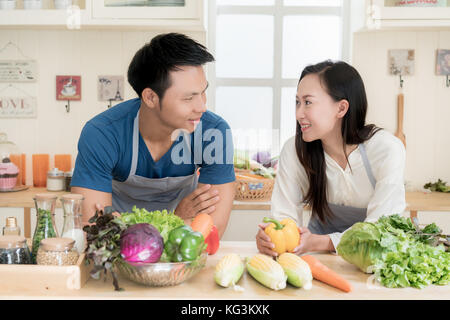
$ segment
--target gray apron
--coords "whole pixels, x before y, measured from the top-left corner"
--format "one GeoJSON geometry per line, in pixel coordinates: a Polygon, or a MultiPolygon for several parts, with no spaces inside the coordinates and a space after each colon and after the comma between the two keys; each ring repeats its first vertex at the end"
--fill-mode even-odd
{"type": "Polygon", "coordinates": [[[198,183],[197,164],[195,168],[194,174],[186,176],[158,178],[148,178],[136,175],[139,145],[139,111],[134,121],[133,131],[132,154],[132,160],[131,167],[128,178],[123,182],[112,180],[112,205],[114,209],[120,212],[131,212],[133,206],[140,208],[144,208],[150,211],[167,209],[169,212],[175,210],[180,201],[196,189],[198,183]]]}
{"type": "MultiPolygon", "coordinates": [[[[314,234],[319,234],[323,235],[338,232],[343,232],[349,228],[355,223],[364,221],[367,215],[367,208],[358,208],[349,206],[339,205],[328,203],[328,204],[334,216],[330,219],[326,218],[326,223],[322,223],[318,217],[312,216],[308,225],[308,229],[314,234]]],[[[376,180],[372,172],[371,168],[364,145],[360,143],[359,148],[366,172],[371,183],[375,190],[376,180]]]]}

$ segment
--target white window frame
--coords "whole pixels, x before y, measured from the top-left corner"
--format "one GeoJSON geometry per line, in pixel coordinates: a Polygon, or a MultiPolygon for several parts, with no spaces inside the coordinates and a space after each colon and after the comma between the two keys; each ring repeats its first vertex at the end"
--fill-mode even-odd
{"type": "MultiPolygon", "coordinates": [[[[274,16],[274,49],[273,78],[220,78],[216,76],[215,62],[208,65],[208,77],[209,81],[208,98],[208,107],[211,111],[215,111],[216,95],[216,88],[220,86],[257,87],[271,87],[273,91],[273,95],[272,130],[278,130],[280,133],[281,125],[281,110],[282,88],[287,87],[296,87],[299,79],[288,79],[282,77],[282,53],[283,29],[283,17],[291,15],[332,15],[341,17],[342,25],[341,60],[349,62],[350,58],[350,0],[343,0],[342,7],[317,6],[283,6],[283,0],[275,0],[274,6],[218,6],[216,0],[211,0],[207,2],[208,8],[204,11],[208,13],[207,21],[208,45],[209,50],[215,57],[216,53],[216,31],[217,15],[222,14],[255,14],[270,15],[274,16]]],[[[273,137],[272,146],[272,151],[278,153],[281,149],[280,143],[281,135],[277,135],[273,137]]]]}

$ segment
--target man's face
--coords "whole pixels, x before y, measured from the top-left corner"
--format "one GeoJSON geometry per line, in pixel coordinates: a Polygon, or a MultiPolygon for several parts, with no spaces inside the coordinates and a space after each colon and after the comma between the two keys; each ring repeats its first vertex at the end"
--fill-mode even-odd
{"type": "Polygon", "coordinates": [[[160,102],[159,112],[161,121],[168,127],[174,130],[179,129],[184,129],[191,133],[194,131],[202,116],[206,109],[206,91],[208,83],[202,66],[181,66],[179,71],[171,71],[169,75],[171,82],[171,86],[167,89],[163,98],[160,102]]]}

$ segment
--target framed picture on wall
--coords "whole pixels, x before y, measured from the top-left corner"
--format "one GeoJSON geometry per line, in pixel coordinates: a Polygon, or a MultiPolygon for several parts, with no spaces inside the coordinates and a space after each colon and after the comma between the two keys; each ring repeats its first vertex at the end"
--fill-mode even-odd
{"type": "Polygon", "coordinates": [[[118,75],[120,76],[98,76],[98,101],[124,101],[124,76],[118,75]]]}
{"type": "Polygon", "coordinates": [[[450,49],[438,49],[437,51],[436,70],[436,74],[439,75],[450,75],[450,49]]]}
{"type": "Polygon", "coordinates": [[[63,75],[64,76],[56,76],[56,99],[64,101],[77,101],[81,100],[81,76],[63,75]]]}
{"type": "Polygon", "coordinates": [[[413,75],[414,73],[415,51],[411,49],[393,49],[389,50],[388,54],[389,68],[390,74],[395,75],[413,75]]]}

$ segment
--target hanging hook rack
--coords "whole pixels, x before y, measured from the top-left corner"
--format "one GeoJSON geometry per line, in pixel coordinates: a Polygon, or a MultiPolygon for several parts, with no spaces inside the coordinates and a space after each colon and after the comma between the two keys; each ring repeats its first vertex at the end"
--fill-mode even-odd
{"type": "Polygon", "coordinates": [[[108,109],[112,107],[112,103],[113,99],[109,99],[109,103],[108,107],[107,105],[108,109]]]}
{"type": "Polygon", "coordinates": [[[404,80],[403,81],[402,76],[400,73],[399,77],[400,81],[400,88],[403,88],[403,84],[404,80]]]}
{"type": "Polygon", "coordinates": [[[65,107],[68,114],[70,111],[70,100],[67,100],[67,103],[65,107]]]}

